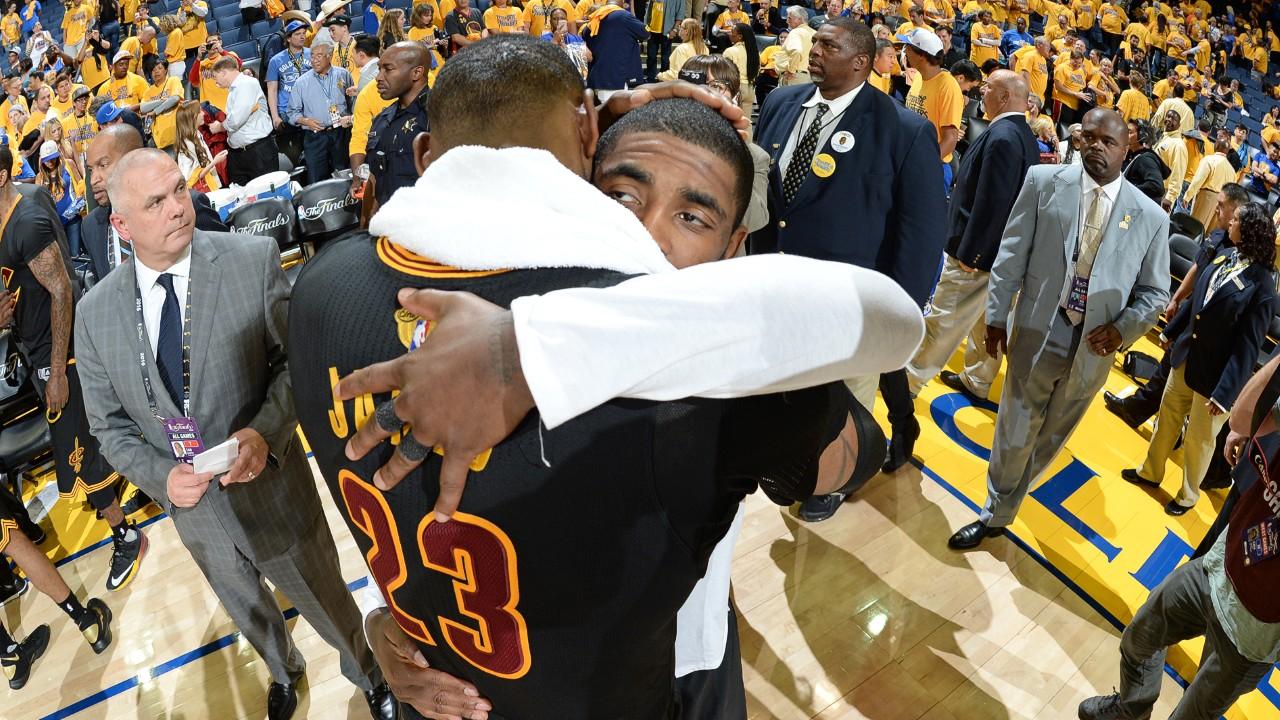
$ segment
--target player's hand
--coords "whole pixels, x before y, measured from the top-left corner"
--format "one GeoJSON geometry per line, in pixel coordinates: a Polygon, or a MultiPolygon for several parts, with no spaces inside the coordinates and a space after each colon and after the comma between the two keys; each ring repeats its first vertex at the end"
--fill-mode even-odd
{"type": "Polygon", "coordinates": [[[166,483],[166,490],[169,500],[174,506],[184,508],[194,507],[208,490],[212,477],[210,473],[196,474],[192,466],[186,463],[177,463],[173,469],[169,472],[166,483]]]}
{"type": "Polygon", "coordinates": [[[251,481],[259,477],[265,468],[269,451],[268,445],[259,432],[251,428],[244,428],[230,435],[239,441],[237,458],[221,479],[222,485],[251,481]]]}
{"type": "Polygon", "coordinates": [[[1227,438],[1224,444],[1224,458],[1230,465],[1234,466],[1239,462],[1244,448],[1247,444],[1249,440],[1249,436],[1238,433],[1229,429],[1227,438]]]}
{"type": "MultiPolygon", "coordinates": [[[[378,394],[399,390],[399,395],[391,402],[396,418],[412,426],[412,441],[403,440],[389,461],[373,477],[374,486],[387,491],[421,463],[431,447],[440,447],[444,454],[439,479],[440,493],[435,506],[437,520],[446,521],[455,512],[463,492],[472,459],[506,439],[535,405],[522,373],[511,313],[469,293],[404,289],[398,295],[401,306],[435,325],[423,346],[396,359],[363,368],[341,380],[333,394],[343,402],[367,393],[378,394]]],[[[347,458],[360,459],[396,431],[395,421],[378,420],[377,413],[358,430],[346,447],[347,458]]]]}
{"type": "Polygon", "coordinates": [[[7,290],[0,290],[0,326],[8,326],[12,321],[16,304],[16,296],[11,292],[7,290]]]}
{"type": "Polygon", "coordinates": [[[57,415],[67,403],[69,395],[69,387],[65,370],[51,370],[50,376],[45,386],[44,399],[47,413],[51,415],[57,415]]]}
{"type": "Polygon", "coordinates": [[[643,85],[631,90],[616,91],[599,109],[598,124],[601,134],[623,115],[653,101],[672,98],[686,98],[695,100],[717,111],[737,129],[741,135],[749,131],[749,120],[735,103],[708,89],[685,81],[677,80],[643,85]]]}
{"type": "Polygon", "coordinates": [[[471,720],[486,720],[492,704],[479,696],[477,689],[469,683],[440,671],[431,669],[416,644],[393,619],[387,610],[383,609],[372,613],[366,618],[365,627],[371,649],[389,687],[400,702],[409,704],[425,717],[434,720],[456,720],[460,718],[471,720]]]}
{"type": "Polygon", "coordinates": [[[1003,353],[1007,353],[1007,332],[1004,328],[988,325],[986,329],[985,338],[985,348],[988,355],[993,358],[998,357],[1003,353]]]}
{"type": "Polygon", "coordinates": [[[1113,354],[1118,350],[1123,341],[1121,334],[1112,324],[1106,324],[1096,328],[1088,334],[1086,338],[1090,346],[1091,351],[1098,356],[1104,356],[1113,354]]]}

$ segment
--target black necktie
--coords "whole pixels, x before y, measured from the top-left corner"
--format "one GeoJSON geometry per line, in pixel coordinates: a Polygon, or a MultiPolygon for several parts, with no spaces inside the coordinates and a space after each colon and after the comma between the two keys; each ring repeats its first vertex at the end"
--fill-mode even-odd
{"type": "Polygon", "coordinates": [[[782,187],[785,204],[789,206],[808,173],[809,169],[822,127],[821,121],[830,107],[824,103],[819,103],[816,107],[816,115],[797,144],[787,168],[782,187]]]}
{"type": "Polygon", "coordinates": [[[173,286],[173,275],[166,273],[158,276],[157,283],[165,289],[166,296],[162,307],[156,351],[156,359],[162,381],[176,406],[181,410],[183,401],[183,364],[181,308],[173,286]]]}

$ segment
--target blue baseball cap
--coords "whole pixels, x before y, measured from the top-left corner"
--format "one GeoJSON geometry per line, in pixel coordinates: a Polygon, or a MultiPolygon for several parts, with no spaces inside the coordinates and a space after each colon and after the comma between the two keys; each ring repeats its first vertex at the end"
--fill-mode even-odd
{"type": "Polygon", "coordinates": [[[300,29],[308,28],[308,24],[301,20],[295,19],[285,25],[283,33],[285,37],[287,37],[300,29]]]}
{"type": "Polygon", "coordinates": [[[107,102],[100,107],[95,116],[97,122],[100,126],[115,120],[124,112],[113,102],[107,102]]]}

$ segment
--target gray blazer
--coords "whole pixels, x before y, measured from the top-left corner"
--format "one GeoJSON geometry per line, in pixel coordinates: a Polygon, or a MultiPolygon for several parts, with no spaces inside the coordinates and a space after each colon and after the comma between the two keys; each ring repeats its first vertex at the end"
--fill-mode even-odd
{"type": "Polygon", "coordinates": [[[212,540],[229,535],[239,550],[252,560],[269,559],[289,549],[320,515],[321,507],[310,468],[298,440],[286,350],[289,285],[280,267],[277,246],[268,238],[196,230],[192,246],[191,281],[191,413],[198,421],[206,448],[221,443],[240,428],[252,427],[264,437],[279,464],[252,481],[227,487],[212,486],[195,508],[174,508],[167,498],[166,477],[175,464],[162,424],[151,414],[138,362],[142,351],[161,416],[182,415],[165,390],[148,343],[138,340],[135,306],[135,261],[128,261],[97,284],[78,306],[75,328],[76,356],[90,427],[109,463],[159,502],[172,516],[185,544],[199,559],[200,551],[219,552],[212,540]]]}
{"type": "MultiPolygon", "coordinates": [[[[1012,209],[990,274],[986,322],[995,328],[1010,325],[1009,370],[1027,376],[1044,350],[1049,328],[1070,286],[1071,261],[1079,233],[1079,211],[1083,166],[1039,165],[1031,168],[1012,209]]],[[[1168,216],[1163,209],[1126,180],[1121,185],[1093,267],[1082,334],[1111,322],[1119,331],[1126,347],[1145,334],[1153,325],[1169,298],[1168,216]]],[[[1113,358],[1099,357],[1084,347],[1075,354],[1066,390],[1071,398],[1092,397],[1104,382],[1113,358]]]]}

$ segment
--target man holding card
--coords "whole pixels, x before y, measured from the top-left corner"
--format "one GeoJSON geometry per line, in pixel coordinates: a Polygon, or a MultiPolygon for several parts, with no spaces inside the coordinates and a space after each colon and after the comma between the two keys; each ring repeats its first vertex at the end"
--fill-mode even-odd
{"type": "Polygon", "coordinates": [[[274,243],[264,238],[197,231],[184,177],[171,157],[151,148],[125,154],[107,179],[114,227],[136,254],[95,286],[76,321],[76,339],[89,423],[107,458],[169,511],[181,538],[237,626],[266,662],[273,679],[268,695],[268,718],[289,718],[295,710],[304,664],[263,576],[283,591],[324,639],[340,653],[343,674],[364,691],[374,718],[394,718],[398,710],[364,639],[360,615],[343,581],[334,541],[323,516],[315,482],[298,439],[285,344],[289,290],[274,243]]]}

